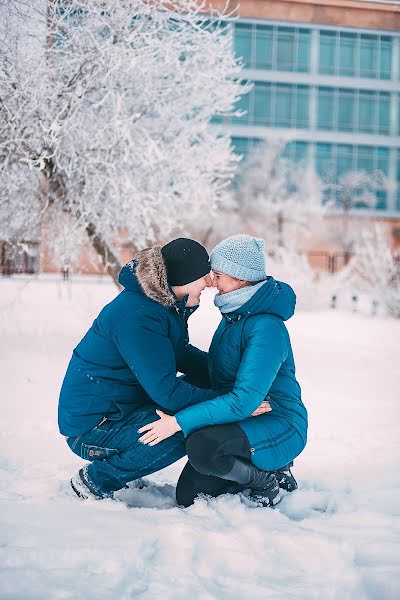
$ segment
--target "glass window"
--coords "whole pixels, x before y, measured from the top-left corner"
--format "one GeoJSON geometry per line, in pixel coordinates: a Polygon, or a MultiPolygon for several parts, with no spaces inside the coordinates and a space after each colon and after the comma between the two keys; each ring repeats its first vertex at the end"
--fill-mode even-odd
{"type": "Polygon", "coordinates": [[[354,94],[353,90],[339,90],[338,101],[338,131],[352,131],[354,128],[354,109],[355,105],[354,98],[354,94]]]}
{"type": "Polygon", "coordinates": [[[319,88],[318,93],[318,104],[317,127],[320,129],[332,129],[335,127],[334,120],[334,116],[335,112],[334,107],[334,88],[319,88]]]}
{"type": "Polygon", "coordinates": [[[293,162],[299,162],[307,160],[308,150],[308,142],[294,141],[286,144],[281,156],[286,159],[293,162]]]}
{"type": "Polygon", "coordinates": [[[273,70],[273,27],[261,27],[257,26],[255,30],[256,34],[255,39],[255,53],[254,64],[255,68],[273,70]]]}
{"type": "Polygon", "coordinates": [[[391,79],[392,57],[392,38],[384,36],[382,36],[381,39],[380,65],[380,75],[382,79],[391,79]]]}
{"type": "Polygon", "coordinates": [[[324,178],[329,178],[333,169],[333,148],[331,144],[317,143],[316,146],[316,169],[319,175],[324,178]]]}
{"type": "Polygon", "coordinates": [[[292,86],[277,84],[276,87],[275,110],[275,114],[274,125],[278,127],[288,127],[292,125],[293,101],[293,90],[292,86]]]}
{"type": "Polygon", "coordinates": [[[233,147],[234,145],[234,150],[235,154],[240,154],[246,156],[248,152],[248,138],[234,137],[233,136],[231,140],[232,142],[233,147]]]}
{"type": "Polygon", "coordinates": [[[336,172],[337,178],[354,168],[353,161],[353,146],[345,144],[338,144],[337,147],[336,172]]]}
{"type": "Polygon", "coordinates": [[[308,142],[294,141],[296,142],[291,142],[285,146],[284,152],[281,155],[289,160],[294,162],[298,162],[303,161],[307,159],[308,149],[308,142]]]}
{"type": "Polygon", "coordinates": [[[248,67],[251,63],[251,57],[252,35],[252,27],[251,25],[236,23],[235,30],[235,52],[237,57],[242,57],[248,67]]]}
{"type": "Polygon", "coordinates": [[[340,39],[339,54],[339,74],[346,76],[354,76],[355,58],[355,48],[357,40],[356,35],[342,32],[340,32],[339,39],[340,39]]]}
{"type": "Polygon", "coordinates": [[[254,91],[254,123],[266,125],[269,125],[271,120],[270,116],[271,114],[271,84],[256,83],[254,91]]]}
{"type": "Polygon", "coordinates": [[[380,92],[379,96],[379,113],[378,117],[379,125],[379,134],[390,134],[390,97],[389,93],[380,92]]]}
{"type": "Polygon", "coordinates": [[[298,72],[306,72],[309,70],[310,60],[311,40],[311,36],[310,31],[299,30],[298,37],[298,72]]]}
{"type": "Polygon", "coordinates": [[[357,155],[356,160],[355,169],[359,171],[373,172],[375,169],[375,149],[367,146],[359,146],[357,149],[357,155]]]}
{"type": "Polygon", "coordinates": [[[297,86],[296,109],[296,121],[295,125],[299,128],[305,128],[309,126],[309,88],[305,86],[297,86]]]}
{"type": "Polygon", "coordinates": [[[383,173],[387,175],[388,174],[389,164],[389,149],[385,147],[378,147],[377,150],[377,154],[376,167],[377,169],[382,171],[383,173]]]}
{"type": "Polygon", "coordinates": [[[363,133],[374,133],[376,130],[377,117],[376,114],[376,94],[373,92],[363,91],[359,91],[359,131],[363,133]]]}
{"type": "Polygon", "coordinates": [[[297,43],[295,30],[283,28],[279,28],[277,34],[277,55],[276,66],[277,70],[291,71],[295,70],[296,65],[297,43]]]}
{"type": "Polygon", "coordinates": [[[377,200],[376,203],[375,207],[376,209],[385,210],[387,209],[387,195],[386,191],[382,190],[377,190],[376,195],[377,200]]]}
{"type": "Polygon", "coordinates": [[[370,35],[361,35],[360,42],[360,76],[362,77],[377,78],[379,75],[377,58],[378,56],[378,37],[370,35]]]}
{"type": "Polygon", "coordinates": [[[335,73],[335,59],[336,37],[337,39],[336,33],[327,31],[320,31],[320,41],[319,64],[319,71],[322,73],[331,74],[335,73]]]}

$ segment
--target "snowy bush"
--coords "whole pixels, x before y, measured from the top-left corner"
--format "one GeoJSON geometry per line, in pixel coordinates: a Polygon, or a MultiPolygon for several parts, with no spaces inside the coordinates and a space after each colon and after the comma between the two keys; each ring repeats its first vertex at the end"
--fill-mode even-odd
{"type": "MultiPolygon", "coordinates": [[[[267,273],[276,279],[284,281],[293,287],[297,297],[297,308],[304,310],[310,310],[325,309],[330,306],[332,296],[337,294],[338,289],[343,290],[343,282],[341,272],[333,275],[322,271],[317,270],[310,265],[307,255],[292,249],[279,248],[266,256],[266,261],[267,273]]],[[[347,296],[351,294],[346,291],[347,296]]]]}
{"type": "Polygon", "coordinates": [[[355,245],[363,233],[364,225],[354,218],[354,209],[361,208],[372,208],[376,206],[378,192],[387,190],[389,186],[388,179],[381,170],[370,172],[364,170],[354,171],[350,170],[340,175],[334,182],[327,173],[323,186],[325,196],[330,196],[330,206],[333,210],[332,212],[341,218],[330,221],[330,240],[339,244],[344,253],[345,263],[349,261],[355,245]]]}
{"type": "Polygon", "coordinates": [[[250,156],[239,167],[238,174],[233,191],[232,198],[225,203],[222,211],[216,213],[208,228],[202,222],[200,228],[197,223],[197,229],[208,232],[203,239],[210,247],[227,236],[242,232],[264,238],[268,248],[274,251],[280,248],[290,249],[294,253],[301,247],[305,237],[313,231],[320,223],[326,208],[322,203],[322,188],[320,180],[312,168],[302,163],[296,164],[284,158],[283,154],[287,141],[271,138],[270,140],[258,145],[250,156]]]}
{"type": "Polygon", "coordinates": [[[46,218],[47,208],[52,208],[52,223],[70,223],[56,231],[52,241],[61,255],[87,238],[114,276],[119,267],[112,246],[122,232],[138,248],[169,236],[187,214],[194,220],[227,197],[227,187],[235,172],[236,162],[229,136],[218,131],[208,123],[215,114],[231,114],[240,95],[247,88],[240,85],[241,64],[234,56],[231,26],[222,24],[220,15],[213,12],[204,17],[205,4],[187,0],[175,4],[162,0],[93,0],[82,3],[39,2],[36,7],[17,1],[1,7],[7,25],[0,52],[0,208],[27,225],[34,209],[41,220],[46,218]],[[20,181],[29,181],[31,188],[13,202],[20,181]],[[39,206],[31,206],[41,180],[42,184],[39,206]]]}
{"type": "Polygon", "coordinates": [[[363,230],[355,249],[355,255],[348,267],[346,274],[360,290],[366,291],[378,302],[384,306],[390,315],[400,319],[400,250],[392,252],[387,241],[387,232],[385,227],[380,224],[363,230]]]}

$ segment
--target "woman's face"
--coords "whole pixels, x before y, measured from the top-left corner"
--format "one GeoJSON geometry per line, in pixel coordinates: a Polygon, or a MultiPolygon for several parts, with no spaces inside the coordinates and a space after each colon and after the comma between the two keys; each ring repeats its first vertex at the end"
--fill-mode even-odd
{"type": "Polygon", "coordinates": [[[250,284],[246,281],[240,280],[229,275],[215,270],[213,270],[213,287],[217,288],[219,294],[223,294],[234,291],[243,287],[250,284]]]}

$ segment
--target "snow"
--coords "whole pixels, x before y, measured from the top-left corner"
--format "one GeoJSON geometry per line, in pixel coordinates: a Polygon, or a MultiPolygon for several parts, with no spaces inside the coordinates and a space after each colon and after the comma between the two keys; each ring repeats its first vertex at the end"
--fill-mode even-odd
{"type": "MultiPolygon", "coordinates": [[[[0,371],[2,411],[0,441],[0,597],[8,600],[33,599],[174,599],[305,599],[350,600],[397,599],[400,595],[398,559],[400,534],[398,402],[400,321],[329,310],[299,312],[289,323],[299,377],[310,418],[309,444],[295,464],[294,472],[301,486],[274,510],[254,507],[237,496],[225,496],[212,500],[198,500],[193,507],[179,510],[174,501],[174,487],[184,460],[146,479],[143,490],[133,487],[119,494],[119,501],[78,501],[69,491],[69,478],[83,463],[67,447],[56,426],[58,391],[71,351],[100,309],[116,295],[116,288],[106,279],[83,277],[63,285],[57,275],[37,278],[19,277],[0,280],[0,371]]],[[[219,318],[208,291],[203,295],[202,306],[190,320],[192,342],[206,349],[219,318]]]]}

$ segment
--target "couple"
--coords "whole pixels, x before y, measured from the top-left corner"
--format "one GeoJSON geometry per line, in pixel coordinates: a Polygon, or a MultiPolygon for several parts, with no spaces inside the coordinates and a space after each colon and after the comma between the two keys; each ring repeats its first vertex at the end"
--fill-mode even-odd
{"type": "Polygon", "coordinates": [[[295,294],[290,287],[266,275],[264,241],[247,235],[237,235],[220,242],[208,256],[206,249],[194,240],[179,237],[162,247],[157,245],[142,251],[120,271],[119,282],[125,289],[103,309],[74,351],[65,376],[59,399],[59,427],[72,451],[89,462],[71,480],[72,489],[82,498],[106,498],[132,481],[160,470],[187,455],[188,461],[179,478],[176,493],[178,505],[188,507],[200,493],[212,496],[249,490],[250,497],[262,506],[272,506],[280,500],[280,489],[291,491],[298,486],[290,472],[291,462],[304,450],[307,433],[307,412],[301,400],[301,391],[295,377],[295,368],[289,336],[284,322],[294,314],[295,294]],[[217,287],[215,302],[222,316],[208,354],[189,344],[187,321],[199,304],[201,291],[210,286],[217,287]]]}

